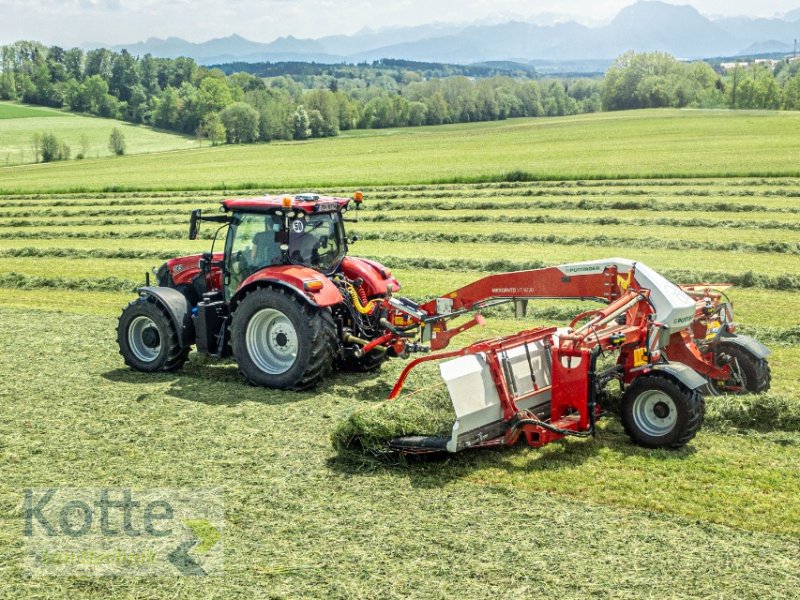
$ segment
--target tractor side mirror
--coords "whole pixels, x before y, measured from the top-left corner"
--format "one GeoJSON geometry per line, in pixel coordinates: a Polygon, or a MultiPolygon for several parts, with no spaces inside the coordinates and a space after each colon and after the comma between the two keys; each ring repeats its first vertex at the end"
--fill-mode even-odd
{"type": "Polygon", "coordinates": [[[198,236],[199,232],[199,228],[201,217],[201,209],[196,209],[192,211],[190,219],[189,238],[191,240],[196,240],[198,236]]]}

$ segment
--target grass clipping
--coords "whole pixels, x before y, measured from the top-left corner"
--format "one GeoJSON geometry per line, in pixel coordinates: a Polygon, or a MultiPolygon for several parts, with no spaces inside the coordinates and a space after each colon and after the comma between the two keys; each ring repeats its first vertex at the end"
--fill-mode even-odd
{"type": "Polygon", "coordinates": [[[754,395],[728,395],[716,397],[706,397],[706,405],[705,424],[709,427],[766,430],[800,431],[800,404],[796,399],[770,393],[754,395]]]}
{"type": "Polygon", "coordinates": [[[380,456],[389,453],[388,442],[397,437],[420,435],[439,436],[449,436],[455,419],[455,414],[446,388],[443,384],[421,389],[407,394],[397,399],[385,401],[377,405],[359,409],[352,413],[334,429],[331,435],[332,446],[341,456],[380,456]]]}

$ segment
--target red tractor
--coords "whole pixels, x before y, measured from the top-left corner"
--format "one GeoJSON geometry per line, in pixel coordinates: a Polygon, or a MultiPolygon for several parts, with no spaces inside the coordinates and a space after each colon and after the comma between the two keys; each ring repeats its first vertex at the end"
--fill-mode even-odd
{"type": "MultiPolygon", "coordinates": [[[[421,361],[457,357],[456,365],[441,365],[458,416],[452,439],[419,442],[451,451],[488,444],[510,443],[522,435],[534,446],[568,434],[593,432],[603,386],[615,380],[626,390],[622,421],[634,440],[649,446],[672,447],[685,444],[701,425],[703,393],[764,392],[769,386],[768,349],[750,337],[736,335],[731,304],[724,295],[724,285],[677,286],[643,264],[615,258],[489,276],[423,304],[394,295],[401,287],[386,267],[372,260],[349,256],[344,224],[352,202],[357,210],[364,196],[357,192],[352,199],[308,194],[225,200],[220,215],[207,216],[193,210],[189,236],[196,240],[201,220],[220,224],[213,240],[226,227],[225,251],[175,258],[157,269],[158,286],[145,286],[119,317],[118,345],[127,365],[140,371],[170,371],[182,368],[192,347],[217,359],[232,356],[249,383],[275,388],[300,390],[312,387],[333,368],[372,371],[389,358],[447,348],[452,337],[484,321],[480,314],[456,328],[448,328],[449,321],[490,306],[513,301],[516,316],[524,317],[530,298],[596,300],[608,306],[579,315],[567,329],[543,328],[484,342],[459,351],[426,356],[409,364],[391,395],[398,395],[408,371],[421,361]],[[600,373],[595,371],[598,354],[616,355],[616,364],[600,373]]],[[[397,446],[414,452],[414,440],[397,441],[397,446]]]]}
{"type": "Polygon", "coordinates": [[[193,210],[190,226],[190,239],[196,239],[201,221],[214,222],[227,229],[224,251],[174,258],[156,271],[158,286],[139,288],[139,298],[128,305],[120,317],[118,329],[119,350],[129,366],[140,371],[169,371],[181,368],[194,344],[199,352],[218,358],[234,356],[243,375],[250,383],[275,388],[300,390],[312,387],[335,366],[368,372],[379,367],[392,350],[364,353],[362,347],[385,332],[380,302],[401,287],[389,270],[375,261],[347,256],[348,244],[344,227],[345,215],[353,202],[357,208],[364,196],[357,192],[353,199],[326,197],[310,194],[227,200],[221,204],[225,214],[208,216],[193,210]]]}

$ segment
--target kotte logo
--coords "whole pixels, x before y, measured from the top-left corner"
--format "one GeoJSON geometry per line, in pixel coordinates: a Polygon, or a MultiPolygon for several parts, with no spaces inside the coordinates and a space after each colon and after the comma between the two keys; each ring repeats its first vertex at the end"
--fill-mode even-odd
{"type": "Polygon", "coordinates": [[[27,571],[32,575],[177,575],[200,576],[220,573],[222,568],[223,509],[220,494],[210,490],[190,491],[183,490],[79,489],[25,489],[23,513],[27,571]]]}

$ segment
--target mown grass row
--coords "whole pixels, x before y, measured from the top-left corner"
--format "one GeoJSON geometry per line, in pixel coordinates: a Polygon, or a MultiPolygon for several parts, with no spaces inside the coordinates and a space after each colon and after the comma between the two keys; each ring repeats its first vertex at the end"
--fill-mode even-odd
{"type": "MultiPolygon", "coordinates": [[[[530,214],[541,209],[525,206],[506,209],[499,215],[497,210],[488,210],[484,208],[441,209],[446,212],[457,212],[462,214],[443,214],[433,207],[426,209],[417,208],[402,212],[391,210],[365,209],[358,213],[358,219],[365,222],[386,223],[424,223],[428,222],[451,223],[555,224],[655,226],[682,227],[761,229],[775,229],[800,230],[800,221],[706,218],[683,218],[676,216],[648,217],[622,217],[609,215],[589,216],[576,215],[572,210],[560,208],[557,214],[550,213],[530,214]]],[[[166,207],[92,209],[85,211],[64,211],[50,209],[0,212],[0,219],[10,219],[4,223],[0,220],[0,226],[42,226],[55,224],[51,219],[55,218],[81,220],[88,224],[95,223],[97,218],[162,216],[186,221],[189,208],[200,208],[212,211],[218,207],[194,204],[186,204],[186,210],[170,210],[166,207]]]]}
{"type": "MultiPolygon", "coordinates": [[[[543,244],[563,246],[606,247],[612,246],[647,249],[653,248],[654,242],[650,237],[618,236],[597,235],[593,236],[567,236],[554,234],[544,235],[498,232],[486,234],[409,231],[366,231],[358,230],[354,232],[361,240],[368,241],[409,243],[492,244],[543,244]]],[[[756,242],[732,241],[709,241],[693,239],[660,239],[657,243],[660,248],[671,250],[698,250],[715,252],[766,253],[786,255],[800,255],[800,243],[776,240],[756,242]]],[[[130,239],[147,237],[163,239],[179,239],[186,236],[186,231],[155,230],[155,231],[131,231],[85,232],[88,237],[114,237],[118,239],[130,239]]],[[[150,224],[167,225],[184,225],[184,220],[155,219],[132,222],[111,219],[98,222],[101,226],[150,224]]],[[[24,232],[32,235],[15,235],[11,238],[29,239],[39,234],[52,236],[52,232],[24,232]]],[[[70,231],[64,237],[75,237],[84,232],[70,231]]],[[[14,249],[3,251],[9,256],[13,255],[14,249]]],[[[62,223],[54,226],[65,227],[69,225],[62,223]]],[[[18,254],[22,256],[31,256],[34,254],[18,254]]],[[[20,248],[19,252],[31,252],[20,248]]],[[[206,234],[213,235],[213,231],[206,234]]]]}
{"type": "Polygon", "coordinates": [[[590,217],[554,215],[550,214],[532,215],[512,215],[471,214],[457,215],[418,214],[402,215],[381,214],[373,215],[359,215],[359,221],[374,223],[440,223],[444,225],[452,223],[494,223],[506,226],[510,224],[556,224],[604,226],[653,227],[680,227],[712,229],[716,228],[733,229],[774,230],[800,231],[800,222],[789,222],[773,220],[758,221],[754,220],[722,220],[698,218],[694,219],[686,219],[669,217],[651,218],[622,218],[610,216],[590,217]]]}
{"type": "MultiPolygon", "coordinates": [[[[508,190],[513,190],[516,195],[607,195],[602,188],[610,188],[612,195],[650,195],[649,187],[658,195],[675,196],[800,197],[800,189],[738,189],[747,187],[794,188],[800,187],[800,179],[782,178],[762,179],[730,179],[620,180],[520,181],[503,181],[468,184],[450,183],[405,185],[363,186],[359,188],[374,198],[400,198],[403,194],[436,193],[444,197],[475,193],[479,196],[507,195],[508,190]],[[676,191],[669,188],[683,188],[676,191]]],[[[239,194],[291,193],[291,190],[256,185],[250,188],[176,190],[112,191],[0,194],[0,201],[19,200],[121,199],[207,197],[219,197],[227,192],[239,194]]],[[[325,194],[346,193],[352,191],[347,187],[317,187],[314,191],[325,194]]]]}
{"type": "MultiPolygon", "coordinates": [[[[506,191],[500,191],[490,194],[475,194],[459,192],[384,193],[376,193],[369,195],[362,209],[367,210],[382,210],[388,207],[407,209],[419,208],[420,204],[436,203],[435,209],[459,207],[477,209],[487,209],[501,205],[505,207],[518,203],[527,207],[534,206],[544,208],[593,209],[597,207],[607,210],[663,209],[670,206],[677,210],[697,210],[699,205],[710,211],[733,212],[773,211],[778,212],[796,212],[795,207],[775,206],[779,195],[769,196],[770,203],[755,204],[732,201],[709,200],[690,203],[670,200],[671,196],[660,193],[635,194],[648,197],[644,200],[609,200],[626,194],[616,193],[589,198],[580,197],[577,201],[559,198],[563,196],[581,196],[574,194],[564,194],[554,190],[529,191],[510,194],[506,191]],[[463,204],[439,202],[440,200],[458,198],[463,204]]],[[[0,208],[25,208],[48,211],[54,208],[87,207],[91,208],[141,206],[147,205],[168,207],[188,205],[197,202],[207,205],[214,200],[221,201],[229,196],[218,194],[213,198],[195,195],[183,197],[148,197],[122,200],[117,197],[101,202],[80,198],[76,200],[54,200],[34,204],[22,201],[10,201],[0,202],[0,208]]],[[[698,197],[698,194],[687,193],[673,196],[698,197]]],[[[721,191],[718,196],[731,197],[736,195],[721,191]]],[[[264,192],[253,192],[251,196],[262,196],[264,192]]],[[[784,195],[788,203],[794,199],[784,195]]]]}
{"type": "Polygon", "coordinates": [[[679,250],[696,250],[730,252],[773,253],[795,255],[800,255],[800,244],[775,240],[758,243],[734,242],[714,242],[680,239],[661,239],[656,242],[648,238],[636,238],[628,236],[577,236],[573,237],[556,235],[529,235],[500,232],[489,234],[476,234],[432,232],[367,231],[357,233],[361,239],[366,241],[409,242],[417,243],[436,242],[459,244],[500,244],[517,243],[546,244],[566,246],[585,246],[592,247],[625,246],[632,248],[652,248],[655,242],[662,249],[679,250]]]}
{"type": "MultiPolygon", "coordinates": [[[[429,208],[439,211],[460,210],[495,210],[514,207],[522,208],[597,211],[610,210],[656,212],[663,211],[698,212],[766,212],[800,214],[800,206],[785,206],[771,207],[759,204],[749,204],[729,202],[662,202],[627,200],[620,200],[604,202],[583,199],[576,202],[561,200],[538,200],[526,202],[524,206],[518,206],[519,201],[507,198],[502,201],[484,202],[453,202],[437,203],[429,208]]],[[[418,210],[425,207],[418,201],[399,200],[370,203],[369,210],[382,211],[418,210]]]]}
{"type": "MultiPolygon", "coordinates": [[[[678,283],[725,282],[741,288],[756,288],[779,291],[800,291],[800,273],[769,275],[752,271],[738,272],[680,269],[661,269],[661,274],[678,283]]],[[[483,261],[463,258],[447,259],[400,257],[384,255],[364,256],[388,264],[402,265],[406,269],[426,269],[444,271],[484,272],[490,273],[542,268],[551,265],[544,261],[514,261],[506,259],[483,261]]],[[[26,257],[49,256],[80,259],[94,258],[101,259],[146,259],[161,260],[173,256],[160,251],[152,253],[144,250],[77,250],[25,249],[19,256],[26,257]]],[[[28,289],[39,287],[56,287],[63,281],[73,289],[104,289],[106,279],[87,279],[32,277],[22,273],[12,272],[0,275],[0,286],[28,289]]],[[[107,291],[118,291],[122,289],[133,289],[138,283],[129,281],[127,288],[118,286],[114,277],[107,291]]],[[[2,256],[14,256],[13,252],[2,256]]]]}

